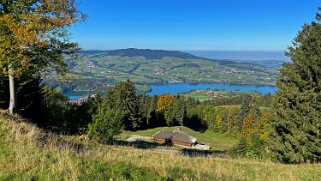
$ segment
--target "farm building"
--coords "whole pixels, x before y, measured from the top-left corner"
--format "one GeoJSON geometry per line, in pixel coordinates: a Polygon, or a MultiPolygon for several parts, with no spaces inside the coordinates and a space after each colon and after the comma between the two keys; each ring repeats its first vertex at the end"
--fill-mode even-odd
{"type": "Polygon", "coordinates": [[[170,143],[175,145],[186,146],[191,147],[195,145],[197,140],[195,137],[191,136],[184,132],[178,129],[172,131],[166,130],[162,130],[156,133],[153,137],[154,140],[166,143],[170,143]]]}

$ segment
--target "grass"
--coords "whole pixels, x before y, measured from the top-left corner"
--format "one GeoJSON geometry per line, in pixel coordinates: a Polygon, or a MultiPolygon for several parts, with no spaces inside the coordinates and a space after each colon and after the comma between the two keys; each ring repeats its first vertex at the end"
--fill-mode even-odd
{"type": "Polygon", "coordinates": [[[183,94],[184,97],[188,98],[192,98],[196,100],[203,101],[211,100],[213,99],[209,96],[205,94],[196,92],[197,91],[193,91],[188,93],[183,94]]]}
{"type": "Polygon", "coordinates": [[[30,124],[6,118],[0,118],[0,180],[111,180],[208,180],[267,180],[271,181],[282,180],[318,180],[321,176],[321,165],[316,164],[288,165],[278,164],[267,161],[260,161],[244,159],[238,159],[207,157],[191,157],[175,154],[156,153],[151,151],[126,147],[101,145],[94,142],[69,142],[65,140],[63,136],[45,133],[41,130],[30,124]]]}
{"type": "Polygon", "coordinates": [[[136,135],[152,137],[154,134],[161,130],[173,130],[179,128],[186,133],[187,133],[195,137],[196,137],[198,142],[206,144],[210,146],[212,150],[219,151],[225,151],[231,148],[237,144],[238,140],[230,136],[224,134],[216,133],[213,132],[209,130],[203,133],[198,132],[186,127],[182,126],[176,126],[174,127],[162,127],[144,130],[137,131],[133,132],[128,131],[124,131],[123,134],[130,135],[136,135]]]}
{"type": "Polygon", "coordinates": [[[199,90],[197,91],[193,91],[183,94],[182,95],[188,98],[192,98],[197,100],[202,101],[212,100],[218,98],[226,98],[237,97],[243,95],[260,96],[260,93],[253,91],[248,91],[244,92],[237,90],[233,91],[229,90],[199,90]]]}

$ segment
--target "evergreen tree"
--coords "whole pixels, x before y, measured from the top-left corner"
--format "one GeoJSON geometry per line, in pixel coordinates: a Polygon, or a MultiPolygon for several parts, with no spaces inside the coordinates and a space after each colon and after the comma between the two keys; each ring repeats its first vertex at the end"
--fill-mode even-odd
{"type": "Polygon", "coordinates": [[[181,126],[183,126],[183,124],[185,116],[186,111],[184,97],[183,97],[179,95],[178,95],[175,100],[173,104],[173,113],[175,121],[176,122],[181,126]]]}
{"type": "Polygon", "coordinates": [[[119,134],[121,129],[122,129],[122,122],[121,124],[122,115],[120,110],[111,109],[104,104],[101,104],[98,109],[96,114],[93,117],[93,123],[89,124],[88,136],[92,139],[96,140],[102,143],[106,143],[109,144],[113,143],[115,135],[119,134]]]}
{"type": "Polygon", "coordinates": [[[141,128],[147,128],[149,116],[148,110],[149,108],[148,109],[149,103],[149,97],[146,95],[141,95],[143,96],[138,96],[140,111],[142,116],[141,120],[142,124],[141,128]]]}
{"type": "Polygon", "coordinates": [[[110,108],[115,108],[115,109],[117,108],[116,104],[117,98],[115,94],[115,89],[113,88],[107,88],[106,92],[103,98],[103,100],[104,104],[105,104],[110,108]]]}
{"type": "Polygon", "coordinates": [[[245,118],[247,116],[250,111],[250,105],[252,98],[249,96],[246,97],[248,98],[245,98],[243,102],[239,113],[238,124],[239,132],[243,131],[242,130],[244,117],[245,118]]]}
{"type": "MultiPolygon", "coordinates": [[[[46,116],[46,111],[44,105],[44,100],[47,95],[43,88],[42,81],[39,77],[41,76],[30,75],[30,73],[24,72],[23,76],[16,80],[16,91],[17,101],[16,112],[20,114],[23,117],[28,119],[32,122],[40,126],[42,126],[46,116]]],[[[0,109],[6,109],[10,101],[9,96],[9,91],[8,87],[9,81],[7,76],[0,76],[0,96],[0,109]]]]}
{"type": "Polygon", "coordinates": [[[271,121],[272,131],[270,137],[271,141],[270,143],[274,158],[280,161],[288,163],[317,162],[321,162],[321,73],[321,23],[320,25],[321,16],[317,14],[317,20],[309,24],[305,24],[294,40],[292,45],[288,50],[287,54],[294,63],[284,63],[280,78],[277,82],[279,89],[276,94],[273,103],[273,117],[271,121]]]}
{"type": "Polygon", "coordinates": [[[147,113],[147,126],[149,127],[153,127],[162,126],[165,124],[161,124],[158,120],[157,115],[157,110],[156,112],[157,106],[156,108],[157,102],[158,97],[156,96],[151,96],[153,97],[149,97],[148,103],[147,106],[148,104],[147,113]]]}
{"type": "Polygon", "coordinates": [[[122,118],[125,130],[126,129],[135,130],[141,127],[141,116],[139,104],[138,99],[135,88],[133,84],[130,80],[126,80],[128,81],[120,82],[117,86],[116,84],[114,95],[116,100],[114,105],[115,109],[120,109],[122,113],[122,118]]]}

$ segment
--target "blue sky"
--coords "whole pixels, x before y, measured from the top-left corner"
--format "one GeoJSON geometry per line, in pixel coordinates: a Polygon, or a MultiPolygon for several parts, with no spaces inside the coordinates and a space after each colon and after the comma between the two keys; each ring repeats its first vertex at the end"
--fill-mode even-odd
{"type": "Polygon", "coordinates": [[[82,48],[87,49],[116,49],[133,47],[138,48],[163,49],[170,50],[216,50],[279,51],[285,50],[300,29],[303,24],[311,22],[315,17],[317,11],[317,7],[321,6],[321,2],[317,0],[81,0],[80,9],[88,15],[88,19],[84,22],[73,27],[71,31],[73,35],[73,40],[79,42],[82,48]]]}

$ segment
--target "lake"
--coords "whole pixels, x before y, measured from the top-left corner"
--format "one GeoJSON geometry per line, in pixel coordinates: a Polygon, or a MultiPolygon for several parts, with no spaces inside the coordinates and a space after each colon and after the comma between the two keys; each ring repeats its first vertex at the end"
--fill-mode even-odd
{"type": "MultiPolygon", "coordinates": [[[[215,90],[239,90],[244,92],[249,91],[256,91],[262,94],[262,95],[269,94],[267,93],[274,94],[278,88],[275,86],[251,85],[243,85],[229,84],[217,83],[201,84],[179,83],[164,83],[162,84],[154,84],[148,85],[151,87],[152,91],[147,93],[149,95],[173,94],[176,94],[189,92],[195,90],[204,90],[208,89],[215,90]]],[[[82,97],[82,95],[86,95],[82,92],[73,92],[66,95],[71,100],[78,99],[82,97]]],[[[88,94],[88,92],[85,93],[88,94]]]]}
{"type": "Polygon", "coordinates": [[[68,96],[69,100],[76,100],[82,98],[82,96],[68,96]]]}
{"type": "Polygon", "coordinates": [[[221,83],[199,84],[179,83],[166,83],[162,84],[156,84],[150,85],[152,91],[148,93],[148,95],[152,95],[171,94],[176,94],[189,92],[193,90],[204,90],[208,89],[215,90],[231,90],[250,91],[255,91],[259,92],[263,95],[268,94],[268,93],[273,94],[277,91],[277,87],[275,86],[247,85],[225,84],[221,83]]]}

